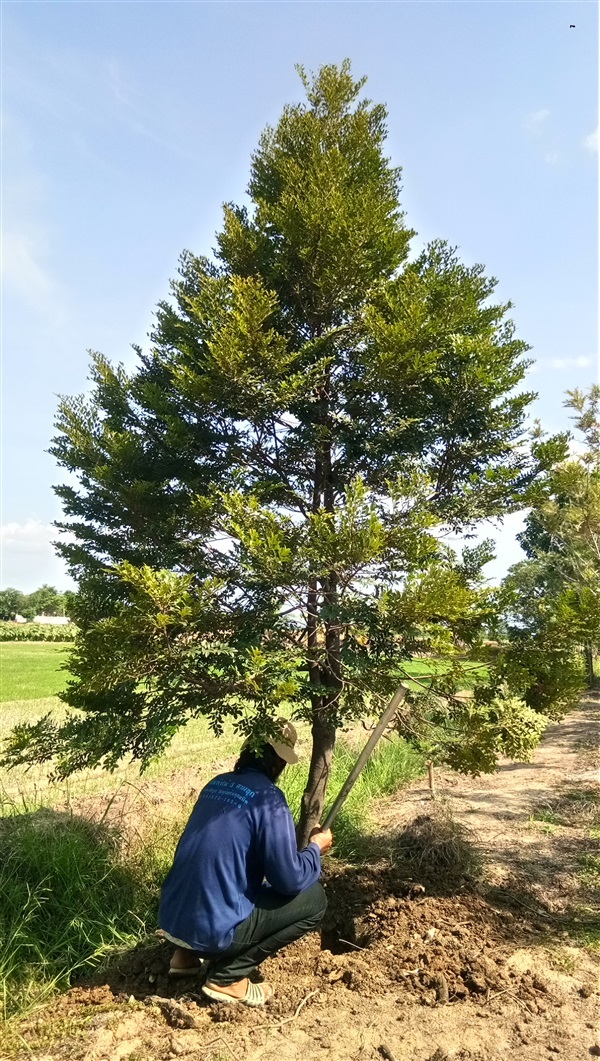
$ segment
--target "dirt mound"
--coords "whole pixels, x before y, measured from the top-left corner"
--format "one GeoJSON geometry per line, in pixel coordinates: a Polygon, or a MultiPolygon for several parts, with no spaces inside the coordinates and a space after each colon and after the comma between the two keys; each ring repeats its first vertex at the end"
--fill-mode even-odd
{"type": "MultiPolygon", "coordinates": [[[[498,992],[511,992],[531,1005],[534,1012],[541,995],[549,1002],[548,989],[529,974],[510,968],[507,961],[516,941],[523,945],[536,939],[542,929],[509,913],[493,909],[483,897],[470,893],[447,897],[429,897],[422,888],[399,878],[390,870],[373,871],[348,870],[334,875],[325,883],[330,904],[321,936],[314,934],[269,961],[263,972],[277,984],[277,996],[269,1006],[272,1014],[286,1014],[304,990],[316,990],[327,995],[341,991],[358,992],[365,1000],[391,990],[397,992],[399,1003],[411,1001],[430,1006],[473,999],[481,1001],[498,992]]],[[[95,975],[92,982],[79,986],[74,995],[109,998],[144,1000],[150,996],[201,1002],[200,980],[169,980],[167,972],[171,948],[168,944],[158,943],[135,948],[95,975]]],[[[226,1020],[244,1021],[247,1010],[227,1008],[226,1020]]],[[[211,1012],[218,1021],[219,1012],[213,1008],[211,1012]]]]}
{"type": "Polygon", "coordinates": [[[208,1005],[201,993],[201,976],[187,981],[170,980],[167,975],[171,946],[157,941],[124,953],[86,983],[80,983],[53,1005],[53,1021],[68,1018],[70,1026],[86,1021],[85,1047],[77,1048],[71,1035],[66,1055],[59,1044],[43,1057],[106,1061],[127,1045],[144,1043],[133,1055],[165,1060],[174,1056],[205,1057],[193,1051],[215,1050],[208,1057],[224,1056],[234,1049],[241,1055],[256,1060],[273,1036],[286,1036],[286,1050],[279,1057],[275,1041],[263,1056],[284,1061],[303,1056],[306,1036],[314,1052],[305,1057],[371,1060],[377,1056],[376,1044],[347,1055],[339,1037],[355,1034],[354,1027],[373,1028],[390,1037],[392,1057],[398,1058],[398,1037],[403,1027],[413,1042],[421,1041],[420,1052],[409,1056],[430,1061],[500,1061],[506,1054],[487,1041],[484,1048],[477,1030],[469,1044],[466,1028],[497,1020],[511,1005],[524,1024],[510,1024],[510,1044],[520,1048],[529,1041],[528,1020],[560,1021],[566,995],[557,980],[548,980],[521,955],[531,955],[542,931],[537,924],[491,905],[483,896],[469,891],[453,896],[429,896],[388,866],[337,871],[326,883],[330,903],[322,938],[316,932],[265,963],[264,974],[276,984],[276,995],[262,1012],[242,1007],[208,1005]],[[440,1048],[423,1033],[428,1020],[446,1028],[446,1039],[455,1041],[453,1049],[440,1048]]]}

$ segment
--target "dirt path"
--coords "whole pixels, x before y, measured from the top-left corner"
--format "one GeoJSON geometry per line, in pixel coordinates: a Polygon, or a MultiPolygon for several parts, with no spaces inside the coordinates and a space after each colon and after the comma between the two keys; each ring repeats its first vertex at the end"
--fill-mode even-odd
{"type": "Polygon", "coordinates": [[[580,870],[586,858],[599,856],[598,736],[599,700],[588,700],[561,724],[550,727],[531,764],[504,764],[495,776],[469,780],[443,771],[437,779],[442,808],[471,829],[485,860],[483,880],[475,886],[457,880],[433,893],[418,886],[417,874],[407,872],[394,836],[428,820],[435,805],[421,784],[380,806],[381,835],[373,840],[371,861],[359,869],[331,864],[327,883],[331,911],[325,943],[339,954],[322,947],[318,936],[309,937],[270,962],[264,973],[277,984],[277,998],[263,1011],[204,1006],[196,988],[173,985],[165,976],[168,952],[163,944],[136,949],[91,983],[73,989],[54,1004],[51,1012],[21,1029],[25,1045],[21,1054],[37,1061],[158,1061],[181,1056],[186,1061],[225,1061],[226,1057],[255,1061],[367,1061],[390,1055],[400,1061],[507,1061],[546,1061],[553,1057],[579,1061],[600,1055],[598,960],[591,949],[577,944],[573,934],[595,915],[598,938],[597,880],[588,880],[580,870]]]}
{"type": "MultiPolygon", "coordinates": [[[[572,904],[580,888],[576,875],[578,861],[589,853],[591,846],[588,826],[598,812],[595,802],[600,792],[600,697],[583,700],[580,710],[572,713],[562,723],[549,725],[531,763],[503,763],[497,773],[474,779],[441,770],[435,778],[437,796],[443,800],[454,818],[470,829],[486,863],[486,879],[491,885],[520,884],[526,892],[537,896],[552,911],[561,912],[572,904]]],[[[389,829],[403,827],[418,814],[427,813],[431,797],[429,789],[418,783],[403,795],[402,804],[390,800],[381,810],[381,821],[389,829]]]]}

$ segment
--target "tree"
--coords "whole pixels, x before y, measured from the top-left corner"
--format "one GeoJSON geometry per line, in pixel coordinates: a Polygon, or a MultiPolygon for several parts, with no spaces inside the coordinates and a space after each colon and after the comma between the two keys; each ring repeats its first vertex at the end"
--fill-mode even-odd
{"type": "Polygon", "coordinates": [[[25,606],[25,595],[20,591],[11,587],[0,591],[0,620],[6,621],[9,620],[14,620],[16,614],[23,614],[23,609],[25,606]]]}
{"type": "MultiPolygon", "coordinates": [[[[278,714],[291,710],[312,724],[312,753],[300,827],[301,840],[321,814],[337,728],[370,712],[398,684],[403,662],[424,651],[454,655],[476,641],[492,605],[480,578],[489,550],[467,550],[461,559],[444,544],[444,536],[521,507],[542,458],[522,445],[524,419],[533,394],[516,391],[528,364],[505,305],[492,302],[495,283],[480,265],[466,267],[446,244],[436,240],[409,261],[410,232],[399,204],[400,173],[384,155],[386,108],[360,98],[364,82],[353,80],[348,63],[323,67],[313,79],[300,70],[307,102],[286,107],[277,126],[266,130],[252,159],[248,207],[227,205],[213,260],[184,252],[171,300],[160,303],[150,351],[140,351],[132,374],[93,355],[91,397],[62,400],[53,454],[80,484],[58,487],[72,540],[58,547],[81,586],[74,617],[80,627],[66,701],[83,712],[58,725],[50,717],[14,732],[6,761],[29,762],[56,757],[59,774],[132,755],[144,764],[161,752],[187,718],[203,712],[218,734],[227,716],[255,740],[274,731],[278,714]]],[[[453,763],[468,769],[491,768],[501,750],[524,752],[539,735],[539,722],[506,695],[486,695],[468,705],[451,700],[453,763]]],[[[439,685],[450,691],[460,669],[457,660],[439,685]]],[[[412,732],[416,704],[407,707],[405,732],[412,732]]]]}
{"type": "Polygon", "coordinates": [[[26,610],[24,614],[28,617],[32,618],[36,615],[47,615],[51,616],[64,614],[64,596],[54,587],[48,584],[44,584],[27,596],[25,606],[26,610]]]}
{"type": "Polygon", "coordinates": [[[595,384],[585,393],[577,390],[569,393],[565,405],[574,411],[575,426],[582,436],[577,452],[559,451],[539,483],[520,541],[528,559],[512,568],[505,584],[505,607],[512,620],[514,644],[528,645],[530,654],[538,646],[539,664],[545,658],[544,670],[550,666],[549,645],[553,654],[553,680],[540,676],[538,693],[531,685],[529,696],[534,698],[551,685],[554,697],[559,683],[564,687],[565,703],[572,701],[581,688],[581,666],[575,655],[583,650],[588,686],[594,686],[593,654],[600,646],[600,389],[595,384]]]}

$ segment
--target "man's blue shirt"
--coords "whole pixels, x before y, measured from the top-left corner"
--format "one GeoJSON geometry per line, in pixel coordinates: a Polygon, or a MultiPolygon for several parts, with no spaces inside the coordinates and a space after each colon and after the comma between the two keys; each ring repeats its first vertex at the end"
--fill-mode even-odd
{"type": "Polygon", "coordinates": [[[294,896],[308,888],[321,876],[321,858],[319,846],[312,841],[305,851],[298,852],[293,820],[283,793],[261,772],[251,769],[238,774],[229,773],[213,778],[201,792],[177,848],[173,865],[163,885],[159,914],[159,927],[196,950],[214,954],[226,950],[232,940],[235,928],[252,913],[259,889],[265,880],[280,894],[294,896]]]}

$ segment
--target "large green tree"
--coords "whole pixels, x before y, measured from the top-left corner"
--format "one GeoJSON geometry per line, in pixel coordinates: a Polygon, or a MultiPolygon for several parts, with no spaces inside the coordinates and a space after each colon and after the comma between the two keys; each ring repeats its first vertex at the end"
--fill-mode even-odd
{"type": "MultiPolygon", "coordinates": [[[[16,731],[9,746],[9,762],[55,758],[62,774],[98,762],[110,767],[128,753],[147,763],[189,717],[203,712],[218,733],[225,717],[233,717],[241,733],[272,733],[277,715],[291,711],[311,724],[313,743],[300,832],[302,838],[321,813],[337,728],[348,720],[370,713],[398,682],[404,661],[423,651],[452,655],[475,641],[491,607],[480,576],[486,548],[455,556],[443,537],[520,507],[544,455],[523,445],[523,423],[532,395],[517,389],[526,369],[526,344],[515,337],[508,305],[492,301],[495,284],[480,265],[468,267],[440,240],[409,256],[410,232],[400,206],[400,171],[384,156],[386,110],[364,98],[347,62],[302,78],[307,100],[286,107],[276,127],[267,128],[252,159],[247,206],[227,205],[213,258],[184,253],[170,299],[160,304],[150,347],[130,374],[94,354],[92,395],[62,401],[53,453],[79,484],[58,487],[72,541],[59,547],[81,587],[74,617],[80,626],[66,702],[83,711],[56,725],[51,718],[16,731]]],[[[449,700],[453,723],[452,762],[467,769],[491,768],[499,751],[523,752],[539,736],[540,722],[503,692],[466,703],[449,700]]],[[[414,705],[403,716],[409,729],[414,705]]]]}
{"type": "Polygon", "coordinates": [[[64,614],[65,606],[65,597],[55,587],[48,584],[44,584],[26,597],[26,608],[25,615],[32,618],[36,615],[44,615],[55,616],[64,614]]]}
{"type": "Polygon", "coordinates": [[[14,619],[16,613],[28,619],[32,619],[38,614],[51,615],[64,615],[65,603],[65,595],[59,593],[56,588],[48,584],[44,584],[29,595],[10,587],[0,592],[0,619],[14,619]]]}

